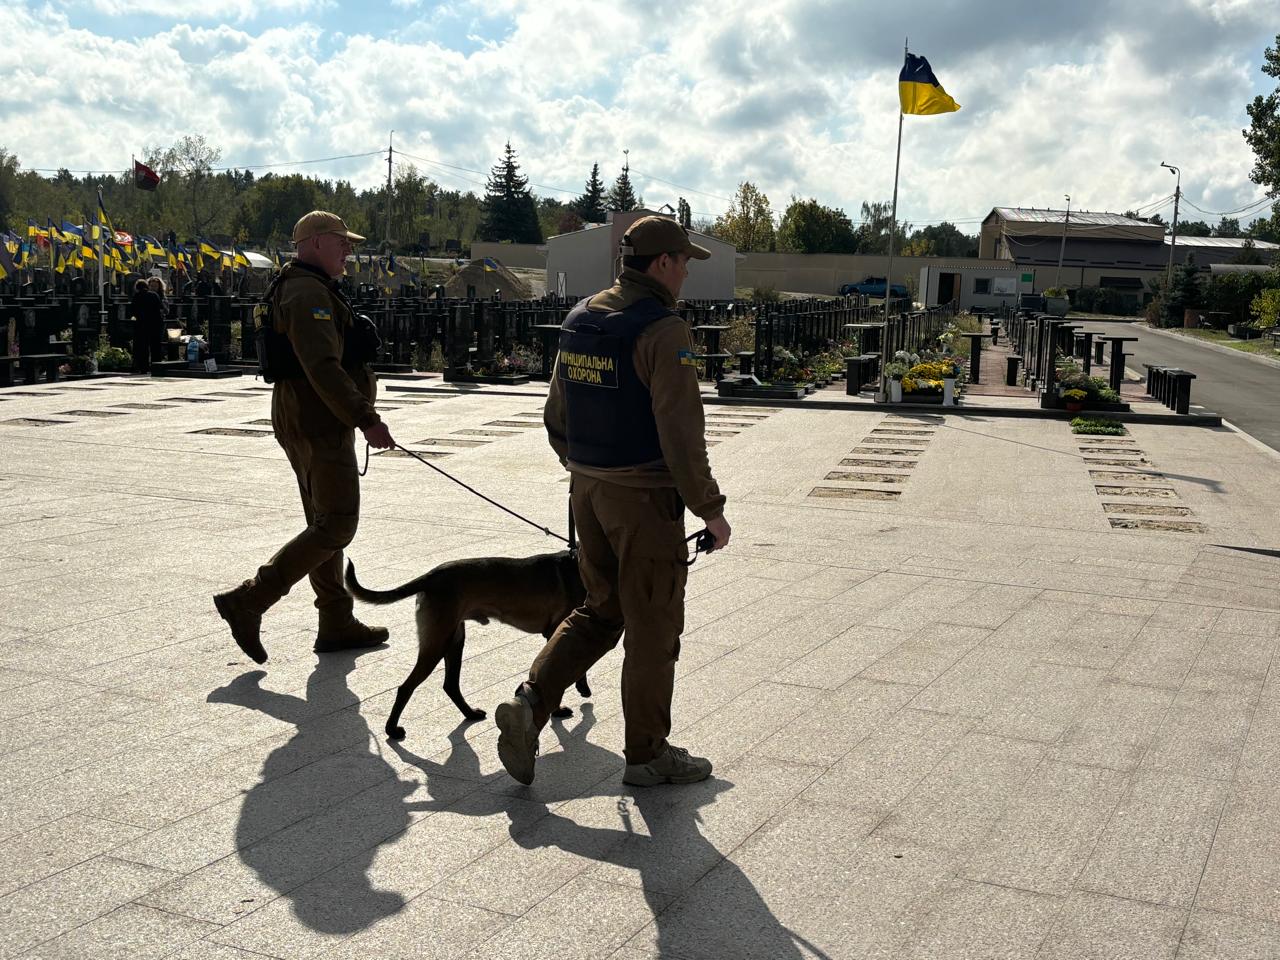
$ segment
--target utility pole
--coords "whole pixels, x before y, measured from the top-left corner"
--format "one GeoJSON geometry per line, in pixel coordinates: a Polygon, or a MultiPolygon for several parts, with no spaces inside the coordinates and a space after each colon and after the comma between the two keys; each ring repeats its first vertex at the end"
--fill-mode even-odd
{"type": "Polygon", "coordinates": [[[392,194],[392,181],[393,141],[394,129],[389,134],[389,142],[387,164],[388,168],[387,179],[387,201],[384,243],[386,247],[390,249],[392,194]]]}
{"type": "Polygon", "coordinates": [[[1066,213],[1065,217],[1056,276],[1054,286],[1057,287],[1061,285],[1061,274],[1070,219],[1070,205],[1071,199],[1069,195],[1066,195],[1066,213]]]}
{"type": "Polygon", "coordinates": [[[1166,294],[1171,288],[1171,282],[1176,244],[1180,195],[1180,168],[1163,162],[1159,166],[1169,169],[1176,177],[1176,182],[1174,198],[1175,202],[1166,279],[1166,294]]]}

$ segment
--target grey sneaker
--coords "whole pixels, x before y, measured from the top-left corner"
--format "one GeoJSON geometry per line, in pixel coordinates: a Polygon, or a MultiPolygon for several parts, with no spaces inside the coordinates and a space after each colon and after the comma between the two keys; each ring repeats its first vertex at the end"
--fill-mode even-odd
{"type": "Polygon", "coordinates": [[[638,786],[651,786],[663,784],[689,784],[707,779],[712,771],[712,764],[708,759],[691,756],[687,750],[669,744],[664,752],[646,764],[627,764],[622,781],[627,784],[638,786]]]}
{"type": "Polygon", "coordinates": [[[524,697],[516,696],[496,706],[494,720],[499,729],[498,754],[503,766],[512,778],[525,785],[531,784],[534,778],[534,765],[538,750],[538,738],[534,725],[532,707],[524,697]]]}

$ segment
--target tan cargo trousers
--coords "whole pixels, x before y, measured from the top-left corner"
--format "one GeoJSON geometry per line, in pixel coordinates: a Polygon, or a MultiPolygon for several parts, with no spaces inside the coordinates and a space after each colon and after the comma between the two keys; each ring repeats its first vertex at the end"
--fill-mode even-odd
{"type": "Polygon", "coordinates": [[[647,763],[665,749],[670,728],[674,677],[683,627],[688,548],[684,538],[684,506],[675,488],[633,488],[574,474],[571,502],[579,542],[578,565],[587,594],[585,602],[562,622],[530,667],[529,684],[534,690],[534,722],[540,730],[559,703],[564,692],[616,645],[625,628],[622,699],[625,721],[625,755],[628,763],[647,763]]]}
{"type": "Polygon", "coordinates": [[[283,434],[276,436],[296,475],[307,527],[279,550],[257,573],[257,586],[271,596],[262,598],[272,603],[305,577],[309,577],[322,626],[341,626],[351,619],[353,603],[343,584],[343,549],[353,540],[358,524],[360,491],[353,430],[347,430],[330,435],[306,437],[283,434]]]}

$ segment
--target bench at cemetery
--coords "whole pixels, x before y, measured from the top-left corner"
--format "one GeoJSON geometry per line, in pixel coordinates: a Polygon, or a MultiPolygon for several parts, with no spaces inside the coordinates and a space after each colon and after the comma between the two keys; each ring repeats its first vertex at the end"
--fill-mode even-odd
{"type": "Polygon", "coordinates": [[[45,378],[49,383],[60,380],[59,367],[68,361],[68,356],[62,352],[55,354],[29,354],[5,357],[0,365],[0,386],[12,386],[14,382],[14,367],[21,367],[24,382],[28,384],[35,383],[39,378],[39,372],[42,367],[45,372],[45,378]]]}
{"type": "Polygon", "coordinates": [[[1196,379],[1196,375],[1180,368],[1144,363],[1147,373],[1147,393],[1178,414],[1188,415],[1191,381],[1196,379]]]}

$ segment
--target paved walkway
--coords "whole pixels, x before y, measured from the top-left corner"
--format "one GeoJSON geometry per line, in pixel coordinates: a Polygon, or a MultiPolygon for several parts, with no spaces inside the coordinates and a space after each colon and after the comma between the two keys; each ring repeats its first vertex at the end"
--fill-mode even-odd
{"type": "MultiPolygon", "coordinates": [[[[713,464],[730,498],[733,548],[694,565],[675,702],[675,741],[715,760],[716,776],[697,787],[640,790],[621,785],[620,656],[609,656],[592,675],[595,697],[544,735],[535,785],[518,787],[498,767],[491,723],[465,724],[433,680],[411,704],[401,745],[380,736],[388,707],[414,656],[411,603],[366,612],[392,628],[392,645],[357,658],[310,653],[314,612],[302,587],[271,612],[263,633],[272,658],[261,671],[238,655],[208,598],[252,571],[298,524],[288,466],[267,432],[267,394],[246,378],[216,383],[119,380],[0,392],[0,485],[5,505],[0,563],[0,958],[638,958],[1271,957],[1280,955],[1280,715],[1278,566],[1275,530],[1276,460],[1228,430],[1137,424],[1120,441],[1080,442],[1061,421],[902,417],[874,411],[709,408],[713,464]]],[[[554,546],[406,457],[375,456],[364,484],[364,520],[351,554],[370,586],[397,584],[450,557],[529,554],[554,546]]],[[[476,393],[390,398],[386,415],[398,439],[554,529],[563,525],[565,479],[539,432],[537,398],[476,393]]],[[[539,641],[492,624],[471,627],[461,685],[474,703],[492,707],[515,686],[539,641]]]]}

